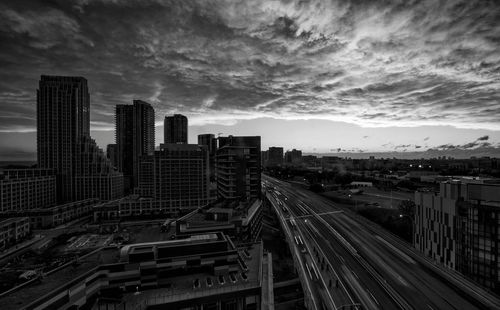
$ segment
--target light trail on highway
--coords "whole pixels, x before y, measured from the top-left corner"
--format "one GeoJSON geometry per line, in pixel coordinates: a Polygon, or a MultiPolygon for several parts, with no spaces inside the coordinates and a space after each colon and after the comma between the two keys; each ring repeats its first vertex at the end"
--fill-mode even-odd
{"type": "Polygon", "coordinates": [[[296,223],[308,236],[305,241],[312,239],[323,252],[329,262],[347,283],[350,292],[357,297],[365,309],[500,309],[500,302],[498,298],[457,275],[440,268],[418,253],[408,244],[392,235],[376,225],[318,195],[283,182],[263,175],[264,184],[271,188],[281,201],[296,219],[296,223]]]}

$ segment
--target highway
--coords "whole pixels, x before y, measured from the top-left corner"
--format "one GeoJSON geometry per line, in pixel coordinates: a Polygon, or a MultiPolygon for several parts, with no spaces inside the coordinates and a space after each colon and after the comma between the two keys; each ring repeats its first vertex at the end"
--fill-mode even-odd
{"type": "Polygon", "coordinates": [[[448,309],[500,309],[500,300],[496,297],[455,273],[438,266],[412,248],[410,245],[376,225],[346,209],[316,194],[292,186],[288,183],[262,175],[264,188],[271,192],[290,211],[290,215],[304,235],[304,240],[314,252],[321,251],[320,257],[324,257],[340,276],[353,297],[363,305],[363,309],[423,309],[427,310],[448,309]]]}

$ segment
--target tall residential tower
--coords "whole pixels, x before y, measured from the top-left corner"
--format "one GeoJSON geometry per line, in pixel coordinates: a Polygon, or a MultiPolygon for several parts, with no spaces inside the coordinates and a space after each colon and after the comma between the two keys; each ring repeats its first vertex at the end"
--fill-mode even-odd
{"type": "Polygon", "coordinates": [[[149,103],[139,100],[134,100],[132,105],[116,105],[116,126],[117,164],[119,170],[124,173],[125,181],[125,189],[127,193],[137,186],[139,171],[139,161],[141,156],[146,155],[152,155],[154,151],[155,140],[154,115],[154,110],[149,103]]]}
{"type": "Polygon", "coordinates": [[[166,116],[164,122],[164,144],[175,143],[182,143],[186,144],[188,141],[188,121],[186,116],[179,114],[175,114],[172,116],[166,116]]]}

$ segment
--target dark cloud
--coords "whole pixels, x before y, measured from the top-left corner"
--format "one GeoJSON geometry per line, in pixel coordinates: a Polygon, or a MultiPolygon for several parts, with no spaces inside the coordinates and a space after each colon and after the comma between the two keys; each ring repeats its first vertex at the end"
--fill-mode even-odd
{"type": "Polygon", "coordinates": [[[486,135],[481,137],[480,137],[476,140],[479,141],[487,141],[489,138],[490,137],[486,135]]]}
{"type": "Polygon", "coordinates": [[[216,123],[263,117],[290,119],[324,118],[371,126],[412,126],[437,124],[468,128],[500,129],[500,117],[500,74],[500,5],[494,1],[263,1],[154,1],[68,0],[44,1],[11,0],[0,3],[0,99],[1,131],[33,130],[37,80],[41,74],[83,75],[90,80],[93,128],[112,129],[114,105],[141,98],[154,104],[159,121],[164,114],[181,111],[189,116],[192,124],[216,123]]]}

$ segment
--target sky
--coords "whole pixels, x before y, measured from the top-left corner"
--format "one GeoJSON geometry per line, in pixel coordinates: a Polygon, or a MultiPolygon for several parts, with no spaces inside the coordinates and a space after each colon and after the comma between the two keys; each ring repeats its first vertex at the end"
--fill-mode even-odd
{"type": "Polygon", "coordinates": [[[41,1],[9,0],[0,2],[0,160],[34,159],[36,150],[36,91],[41,74],[85,76],[88,80],[91,98],[91,133],[102,148],[114,140],[114,106],[140,99],[152,103],[156,114],[156,144],[163,142],[163,117],[175,113],[185,114],[189,120],[189,143],[196,143],[196,135],[202,133],[262,136],[262,148],[281,145],[286,149],[297,148],[309,153],[463,151],[470,153],[500,154],[500,1],[438,1],[388,1],[258,1],[215,1],[63,0],[41,1]]]}

